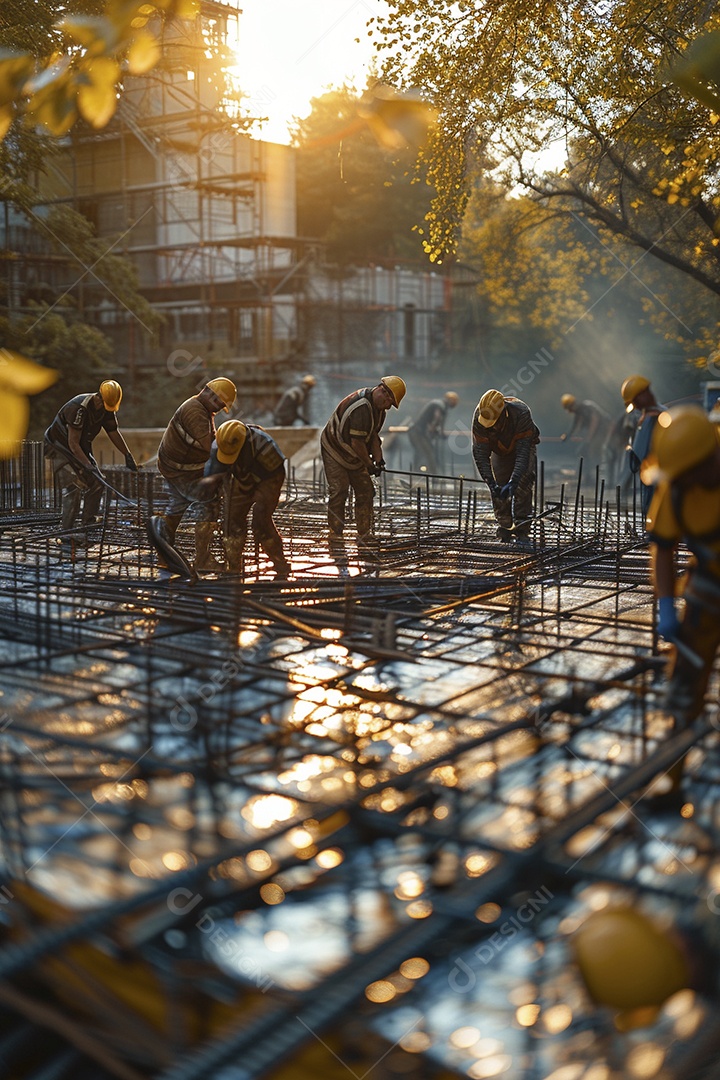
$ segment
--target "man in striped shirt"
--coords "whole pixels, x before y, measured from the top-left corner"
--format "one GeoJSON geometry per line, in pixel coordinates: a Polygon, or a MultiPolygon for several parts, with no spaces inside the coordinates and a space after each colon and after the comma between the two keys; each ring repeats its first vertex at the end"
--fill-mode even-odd
{"type": "Polygon", "coordinates": [[[321,450],[328,488],[328,520],[330,545],[342,539],[348,491],[352,487],[355,500],[355,519],[357,530],[359,552],[372,559],[376,558],[376,544],[374,532],[373,502],[375,491],[372,478],[379,475],[385,466],[382,453],[382,443],[379,434],[389,407],[398,407],[407,390],[404,381],[396,376],[386,376],[375,386],[360,389],[343,398],[321,432],[321,450]]]}

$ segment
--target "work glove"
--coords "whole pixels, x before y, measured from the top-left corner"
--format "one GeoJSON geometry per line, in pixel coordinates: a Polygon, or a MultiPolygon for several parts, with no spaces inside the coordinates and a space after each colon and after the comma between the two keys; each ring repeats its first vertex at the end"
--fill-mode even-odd
{"type": "Polygon", "coordinates": [[[386,468],[386,462],[382,459],[378,462],[377,463],[377,467],[381,470],[385,470],[386,468]]]}
{"type": "Polygon", "coordinates": [[[666,641],[670,642],[676,639],[679,635],[681,625],[675,610],[675,601],[674,597],[668,596],[660,598],[658,603],[659,611],[658,625],[657,627],[659,636],[663,637],[666,641]]]}
{"type": "Polygon", "coordinates": [[[127,468],[131,471],[136,472],[138,471],[138,466],[132,454],[133,453],[128,452],[125,456],[125,464],[127,468]]]}
{"type": "Polygon", "coordinates": [[[499,494],[499,498],[504,499],[511,499],[515,493],[516,487],[515,482],[511,480],[502,487],[501,488],[499,494]]]}
{"type": "Polygon", "coordinates": [[[493,499],[497,499],[501,497],[501,490],[500,486],[495,482],[487,482],[490,493],[493,499]]]}
{"type": "Polygon", "coordinates": [[[566,441],[568,437],[567,433],[565,433],[560,436],[560,440],[561,442],[565,442],[566,441]]]}
{"type": "Polygon", "coordinates": [[[380,475],[383,471],[381,466],[372,463],[366,467],[370,476],[376,477],[380,475]]]}

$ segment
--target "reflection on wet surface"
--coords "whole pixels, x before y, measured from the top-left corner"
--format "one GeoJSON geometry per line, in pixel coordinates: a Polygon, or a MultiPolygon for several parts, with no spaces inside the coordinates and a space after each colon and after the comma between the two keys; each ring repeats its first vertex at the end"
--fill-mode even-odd
{"type": "MultiPolygon", "coordinates": [[[[657,813],[644,796],[648,784],[683,751],[661,706],[644,548],[629,542],[620,554],[593,534],[555,539],[529,558],[478,538],[446,535],[458,522],[449,487],[434,507],[427,537],[417,544],[415,503],[397,506],[398,550],[376,578],[366,575],[350,545],[347,566],[330,568],[309,528],[294,527],[294,565],[307,579],[273,586],[262,567],[246,581],[210,577],[192,588],[159,587],[149,566],[133,579],[121,545],[106,541],[107,559],[93,573],[74,564],[28,585],[44,563],[42,543],[21,542],[27,585],[4,593],[0,752],[4,879],[13,894],[23,882],[23,903],[0,908],[6,935],[2,972],[34,971],[37,958],[64,948],[51,930],[69,923],[78,942],[100,942],[110,956],[129,949],[148,981],[189,978],[213,1017],[199,1043],[220,1031],[220,1002],[234,1010],[228,1061],[245,1054],[258,1075],[270,1075],[316,1031],[342,1061],[355,1022],[368,1034],[362,1074],[385,1052],[388,1076],[412,1074],[415,1057],[467,1076],[565,1080],[679,1075],[682,1054],[699,1051],[712,1036],[712,979],[699,978],[634,1027],[591,1001],[573,957],[572,937],[590,913],[622,902],[691,938],[702,969],[718,954],[718,734],[700,731],[687,756],[686,801],[674,816],[657,813]],[[40,933],[45,901],[59,899],[47,941],[40,933]],[[20,939],[37,951],[24,960],[11,949],[20,939]],[[259,1038],[262,1024],[284,1039],[259,1038]]],[[[159,1075],[168,1062],[148,1037],[136,1062],[159,1075]]],[[[0,541],[0,573],[10,574],[10,538],[0,541]]],[[[176,1030],[166,1041],[179,1056],[182,1040],[176,1030]]]]}

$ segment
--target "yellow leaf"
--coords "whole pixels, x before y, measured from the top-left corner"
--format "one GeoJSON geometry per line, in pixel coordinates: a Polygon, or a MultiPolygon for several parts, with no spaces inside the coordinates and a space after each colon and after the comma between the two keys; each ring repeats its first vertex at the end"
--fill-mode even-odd
{"type": "Polygon", "coordinates": [[[0,458],[8,458],[17,453],[20,444],[27,432],[29,416],[29,403],[25,396],[0,388],[0,453],[0,458]]]}
{"type": "Polygon", "coordinates": [[[46,389],[58,379],[58,372],[40,365],[16,352],[2,348],[0,352],[0,387],[24,394],[36,394],[46,389]]]}
{"type": "Polygon", "coordinates": [[[68,132],[78,117],[74,99],[74,90],[64,72],[62,77],[46,85],[32,95],[27,107],[28,119],[45,128],[52,135],[60,137],[68,132]]]}
{"type": "Polygon", "coordinates": [[[11,105],[6,105],[1,107],[0,108],[0,142],[5,137],[12,123],[14,113],[11,105]]]}
{"type": "Polygon", "coordinates": [[[72,15],[61,19],[55,26],[87,50],[90,55],[98,55],[112,51],[118,44],[118,31],[112,21],[104,17],[72,15]]]}
{"type": "Polygon", "coordinates": [[[171,7],[172,14],[181,19],[194,19],[197,15],[199,11],[199,5],[198,0],[173,0],[171,7]]]}
{"type": "Polygon", "coordinates": [[[127,69],[131,74],[138,75],[143,74],[153,68],[160,58],[161,52],[159,42],[150,31],[140,30],[134,37],[130,45],[127,55],[127,69]]]}
{"type": "Polygon", "coordinates": [[[82,80],[79,86],[77,98],[78,108],[83,118],[95,128],[103,128],[115,113],[117,106],[117,83],[120,73],[118,61],[108,57],[98,57],[83,67],[82,80]]]}
{"type": "Polygon", "coordinates": [[[22,85],[32,73],[34,66],[34,58],[29,54],[19,54],[8,50],[0,49],[0,104],[10,104],[18,94],[22,85]]]}

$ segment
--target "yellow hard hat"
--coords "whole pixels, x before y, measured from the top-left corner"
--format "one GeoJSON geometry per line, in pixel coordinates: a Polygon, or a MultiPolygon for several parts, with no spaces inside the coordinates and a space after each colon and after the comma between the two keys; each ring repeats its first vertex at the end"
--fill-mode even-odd
{"type": "Polygon", "coordinates": [[[624,1010],[629,1010],[660,1005],[673,994],[687,986],[689,972],[686,959],[678,945],[642,913],[632,908],[603,909],[591,914],[579,928],[573,938],[574,951],[583,981],[595,1002],[624,1010]]]}
{"type": "Polygon", "coordinates": [[[494,388],[484,393],[479,402],[476,411],[476,416],[479,423],[484,427],[493,427],[500,417],[505,407],[505,399],[502,393],[494,388]]]}
{"type": "Polygon", "coordinates": [[[406,385],[403,379],[397,376],[388,376],[381,379],[381,384],[385,386],[392,393],[394,400],[394,407],[398,407],[406,393],[406,385]]]}
{"type": "Polygon", "coordinates": [[[316,384],[316,379],[312,374],[307,374],[301,380],[303,384],[310,388],[314,387],[316,384]]]}
{"type": "Polygon", "coordinates": [[[245,442],[247,434],[247,429],[245,424],[238,420],[229,420],[220,425],[216,430],[217,456],[218,461],[224,464],[234,464],[245,442]]]}
{"type": "Polygon", "coordinates": [[[718,429],[699,405],[680,405],[660,414],[652,436],[650,454],[643,464],[641,470],[641,480],[650,486],[665,482],[673,481],[708,458],[720,444],[718,429]]]}
{"type": "Polygon", "coordinates": [[[106,380],[100,383],[99,392],[101,395],[105,409],[111,412],[118,412],[123,394],[120,384],[114,380],[106,380]]]}
{"type": "Polygon", "coordinates": [[[569,409],[575,404],[576,400],[575,396],[571,394],[563,394],[561,398],[561,404],[564,409],[569,409]]]}
{"type": "Polygon", "coordinates": [[[621,394],[626,405],[631,405],[639,394],[650,387],[650,382],[646,377],[639,375],[634,375],[627,378],[623,383],[621,389],[621,394]]]}
{"type": "Polygon", "coordinates": [[[449,391],[444,394],[444,399],[449,407],[456,407],[459,401],[459,396],[455,391],[449,391]]]}
{"type": "Polygon", "coordinates": [[[225,411],[228,411],[235,401],[237,391],[234,383],[230,380],[224,377],[219,377],[209,381],[206,385],[223,403],[225,411]]]}

